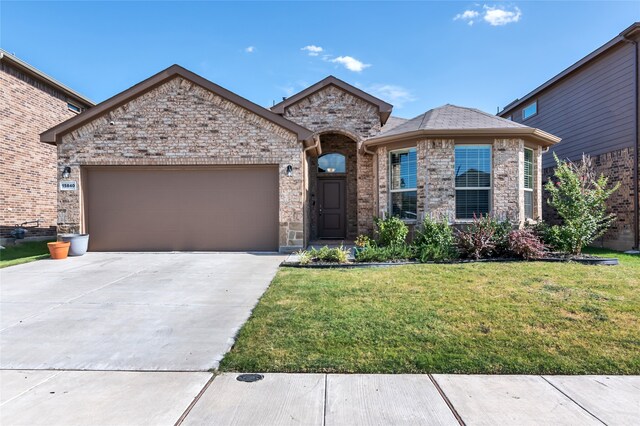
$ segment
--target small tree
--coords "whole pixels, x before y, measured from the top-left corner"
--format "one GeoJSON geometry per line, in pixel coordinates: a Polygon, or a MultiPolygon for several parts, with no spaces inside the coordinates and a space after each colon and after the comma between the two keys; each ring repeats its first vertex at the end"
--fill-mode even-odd
{"type": "Polygon", "coordinates": [[[606,200],[619,188],[619,182],[613,188],[608,188],[608,178],[601,174],[597,177],[590,157],[584,154],[581,162],[562,161],[554,154],[557,165],[555,172],[555,181],[549,180],[545,187],[549,194],[548,204],[556,209],[563,222],[560,226],[554,225],[551,230],[553,234],[561,236],[561,247],[556,247],[574,254],[580,254],[583,248],[605,233],[608,228],[617,216],[606,212],[606,200]]]}

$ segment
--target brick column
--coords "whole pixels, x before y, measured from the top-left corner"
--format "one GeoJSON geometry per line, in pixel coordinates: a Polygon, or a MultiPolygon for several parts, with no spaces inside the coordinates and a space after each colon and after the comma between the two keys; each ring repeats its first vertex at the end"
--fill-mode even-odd
{"type": "MultiPolygon", "coordinates": [[[[425,169],[426,172],[424,176],[426,189],[425,214],[437,219],[444,218],[450,221],[455,220],[455,139],[430,139],[418,142],[418,149],[419,155],[418,166],[418,170],[425,169]],[[421,163],[423,152],[425,156],[422,165],[421,163]]],[[[420,179],[420,173],[417,177],[420,179]]],[[[420,188],[420,180],[418,186],[420,188]]]]}
{"type": "Polygon", "coordinates": [[[388,211],[388,151],[386,147],[379,147],[377,150],[378,183],[377,193],[378,201],[378,211],[376,216],[383,217],[388,211]]]}
{"type": "Polygon", "coordinates": [[[500,220],[509,220],[515,223],[521,224],[524,220],[524,141],[521,139],[495,139],[493,146],[493,204],[492,215],[500,220]]]}

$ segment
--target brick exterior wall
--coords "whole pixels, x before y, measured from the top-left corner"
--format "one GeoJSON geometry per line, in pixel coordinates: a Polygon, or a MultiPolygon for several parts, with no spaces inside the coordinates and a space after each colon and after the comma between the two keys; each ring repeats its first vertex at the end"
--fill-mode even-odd
{"type": "MultiPolygon", "coordinates": [[[[417,215],[420,221],[427,215],[438,220],[442,218],[455,223],[455,139],[425,139],[415,142],[417,157],[417,215]]],[[[475,143],[492,144],[493,162],[492,215],[502,220],[507,219],[519,224],[524,224],[524,139],[478,139],[475,143]]],[[[377,204],[379,207],[377,215],[381,216],[388,212],[388,147],[381,146],[376,149],[377,165],[379,171],[377,204]]],[[[534,200],[540,200],[541,174],[535,172],[539,169],[541,150],[536,148],[537,155],[534,155],[534,200]]],[[[534,206],[534,218],[541,208],[534,206]]]]}
{"type": "MultiPolygon", "coordinates": [[[[629,250],[633,248],[634,242],[634,187],[633,182],[634,164],[636,160],[633,147],[630,147],[591,157],[598,175],[603,174],[609,178],[610,186],[620,182],[620,187],[607,202],[609,211],[617,215],[617,219],[605,235],[596,241],[593,245],[619,250],[629,250]]],[[[547,204],[548,193],[544,191],[542,204],[543,220],[553,224],[560,224],[560,219],[555,210],[547,204]]],[[[541,171],[545,182],[553,176],[554,168],[550,167],[541,171]]]]}
{"type": "MultiPolygon", "coordinates": [[[[54,236],[56,232],[56,200],[57,188],[56,147],[40,142],[40,133],[76,115],[67,108],[67,96],[45,82],[36,79],[12,66],[3,60],[0,64],[0,132],[2,136],[2,143],[0,147],[0,238],[8,237],[15,224],[41,218],[40,227],[29,229],[25,237],[54,236]]],[[[72,99],[73,103],[81,107],[87,106],[72,99]]]]}
{"type": "MultiPolygon", "coordinates": [[[[347,135],[353,140],[357,148],[357,234],[371,234],[373,230],[374,203],[376,191],[374,180],[373,160],[370,155],[362,153],[360,149],[363,140],[378,133],[381,127],[378,108],[371,104],[337,87],[330,85],[285,108],[284,117],[318,134],[335,133],[347,135]]],[[[353,218],[348,218],[349,223],[353,218]]]]}
{"type": "Polygon", "coordinates": [[[445,218],[452,222],[455,218],[455,158],[454,154],[455,140],[451,139],[430,139],[417,142],[419,165],[424,163],[425,167],[418,167],[424,171],[418,174],[419,180],[422,174],[426,191],[422,196],[427,200],[422,204],[426,210],[418,214],[418,218],[424,218],[427,213],[435,219],[445,218]]]}
{"type": "Polygon", "coordinates": [[[389,174],[388,170],[389,158],[389,152],[386,146],[381,146],[376,149],[376,155],[378,176],[377,208],[376,217],[384,217],[389,211],[389,189],[388,180],[389,174]]]}
{"type": "Polygon", "coordinates": [[[524,141],[521,139],[495,139],[492,150],[493,152],[493,189],[492,193],[493,203],[492,215],[501,220],[507,219],[515,223],[522,223],[524,220],[524,141]]]}
{"type": "MultiPolygon", "coordinates": [[[[228,165],[279,164],[279,209],[280,231],[279,242],[281,251],[291,251],[302,247],[304,243],[304,173],[302,147],[295,134],[181,77],[177,77],[96,119],[64,136],[58,147],[59,171],[70,165],[73,178],[82,186],[81,167],[91,165],[228,165]],[[293,176],[286,177],[286,165],[293,165],[293,176]]],[[[60,191],[58,195],[58,218],[59,232],[82,232],[81,191],[60,191]]]]}

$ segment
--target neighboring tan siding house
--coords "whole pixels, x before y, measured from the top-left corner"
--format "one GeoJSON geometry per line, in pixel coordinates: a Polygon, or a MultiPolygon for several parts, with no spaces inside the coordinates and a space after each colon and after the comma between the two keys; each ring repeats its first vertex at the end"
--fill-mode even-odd
{"type": "Polygon", "coordinates": [[[490,213],[520,225],[540,212],[541,150],[560,141],[554,135],[473,109],[446,105],[409,120],[390,117],[393,106],[355,87],[330,76],[267,110],[181,67],[174,65],[83,113],[41,134],[41,141],[58,147],[58,170],[70,169],[70,179],[79,189],[58,191],[58,232],[89,232],[91,251],[176,250],[246,250],[291,252],[317,240],[352,240],[359,234],[372,234],[375,217],[393,213],[413,226],[427,215],[443,217],[453,223],[466,223],[476,214],[490,213]]]}
{"type": "MultiPolygon", "coordinates": [[[[505,107],[498,115],[505,118],[550,132],[562,138],[562,142],[550,149],[543,157],[543,181],[552,176],[555,163],[553,153],[561,159],[580,160],[583,153],[591,155],[598,172],[608,176],[612,184],[619,182],[621,187],[609,200],[608,207],[619,217],[612,227],[597,243],[603,246],[624,251],[638,247],[638,158],[637,154],[638,138],[638,86],[637,44],[640,40],[640,23],[635,23],[615,38],[528,94],[505,107]]],[[[558,220],[552,208],[545,202],[543,208],[543,219],[553,222],[558,220]]]]}
{"type": "Polygon", "coordinates": [[[0,238],[10,237],[15,225],[30,221],[39,221],[39,227],[31,223],[26,238],[56,236],[57,155],[55,147],[40,143],[39,133],[76,115],[94,104],[90,101],[37,70],[16,57],[0,49],[0,131],[2,139],[0,147],[0,238]]]}

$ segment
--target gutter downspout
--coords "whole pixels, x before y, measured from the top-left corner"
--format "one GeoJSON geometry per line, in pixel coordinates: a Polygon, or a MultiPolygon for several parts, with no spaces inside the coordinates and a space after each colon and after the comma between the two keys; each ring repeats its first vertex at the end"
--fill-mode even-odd
{"type": "Polygon", "coordinates": [[[626,36],[622,36],[625,42],[633,44],[635,57],[634,66],[635,103],[635,112],[634,116],[635,126],[635,146],[634,179],[634,246],[633,248],[637,250],[640,249],[640,212],[639,191],[640,187],[639,183],[640,177],[639,171],[640,157],[640,138],[639,115],[639,108],[640,88],[638,80],[639,65],[638,42],[630,39],[626,36]]]}
{"type": "Polygon", "coordinates": [[[307,152],[308,151],[315,148],[315,149],[319,149],[320,147],[320,139],[318,135],[313,136],[315,143],[303,149],[303,154],[306,154],[307,152]]]}

